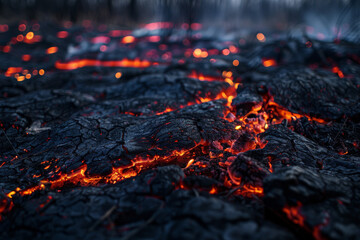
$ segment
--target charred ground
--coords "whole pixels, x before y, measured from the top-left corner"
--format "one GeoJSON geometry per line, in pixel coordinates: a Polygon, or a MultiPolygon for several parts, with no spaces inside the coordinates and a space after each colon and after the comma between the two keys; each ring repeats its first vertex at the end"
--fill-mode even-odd
{"type": "Polygon", "coordinates": [[[125,30],[109,31],[73,27],[65,29],[45,25],[36,30],[29,23],[22,32],[18,24],[1,33],[0,118],[1,125],[0,140],[1,237],[5,238],[60,239],[242,239],[298,239],[311,237],[315,239],[360,239],[359,223],[360,219],[360,69],[359,46],[346,42],[332,43],[306,39],[283,39],[254,44],[238,44],[203,38],[173,40],[167,37],[167,25],[159,23],[155,27],[163,29],[163,35],[153,35],[153,27],[145,26],[147,32],[137,35],[125,30]]]}

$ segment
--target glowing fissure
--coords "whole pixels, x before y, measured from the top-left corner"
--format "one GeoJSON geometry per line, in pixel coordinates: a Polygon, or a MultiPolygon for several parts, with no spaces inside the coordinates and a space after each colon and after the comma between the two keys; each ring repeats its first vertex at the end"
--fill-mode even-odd
{"type": "MultiPolygon", "coordinates": [[[[91,177],[86,175],[87,165],[83,164],[80,168],[70,173],[60,173],[57,180],[42,180],[39,185],[25,189],[18,188],[7,194],[7,198],[11,198],[17,193],[23,196],[30,195],[34,192],[40,190],[44,190],[49,185],[51,189],[57,189],[61,188],[66,184],[82,185],[83,186],[96,185],[100,183],[106,183],[113,184],[127,178],[133,177],[156,161],[166,162],[171,157],[180,158],[186,153],[191,150],[174,151],[167,157],[156,156],[144,159],[138,158],[133,159],[133,165],[121,168],[113,168],[112,173],[106,176],[97,176],[91,177]]],[[[306,117],[310,120],[324,123],[327,121],[320,119],[311,117],[306,115],[302,115],[290,112],[276,103],[270,98],[270,100],[258,103],[246,115],[236,118],[241,123],[235,127],[235,130],[248,132],[254,136],[256,144],[248,145],[250,147],[240,152],[265,147],[266,143],[263,143],[257,135],[266,131],[270,124],[275,124],[280,123],[283,119],[292,120],[297,118],[306,117]],[[270,118],[267,112],[271,108],[275,115],[270,118]],[[248,119],[249,115],[256,115],[256,118],[248,119]]],[[[219,93],[215,98],[201,98],[195,103],[190,103],[183,107],[219,99],[226,99],[230,113],[236,114],[234,110],[231,106],[231,102],[236,96],[236,89],[233,82],[228,89],[219,93]]],[[[58,65],[67,69],[75,69],[79,67],[87,66],[93,64],[103,64],[107,66],[112,66],[114,61],[100,62],[96,60],[92,60],[81,63],[81,59],[80,62],[69,62],[68,65],[58,65]]],[[[242,188],[236,191],[237,194],[246,194],[251,193],[259,195],[263,195],[263,190],[261,186],[244,185],[242,188]]],[[[204,78],[199,80],[209,79],[213,80],[222,78],[208,78],[203,75],[192,72],[191,77],[204,76],[204,78]]],[[[155,114],[158,115],[175,110],[169,107],[164,111],[155,114]]],[[[229,151],[236,156],[239,152],[232,149],[226,149],[223,151],[229,151]]],[[[235,188],[240,183],[232,179],[235,188]]],[[[141,65],[141,61],[137,61],[135,65],[141,65]]],[[[124,65],[132,64],[135,62],[129,62],[124,65]]],[[[283,210],[290,212],[295,210],[292,209],[288,210],[283,210]]],[[[212,190],[212,195],[218,191],[212,190]]],[[[148,67],[149,62],[143,65],[148,67]]],[[[194,162],[188,163],[188,167],[194,162]]],[[[120,65],[125,63],[121,61],[120,65]]],[[[230,80],[233,80],[232,75],[230,80]]]]}
{"type": "Polygon", "coordinates": [[[296,206],[285,206],[282,210],[283,212],[290,221],[304,229],[308,232],[317,240],[322,240],[327,239],[322,236],[321,232],[321,228],[325,226],[329,223],[329,217],[327,214],[322,223],[317,225],[312,228],[306,225],[306,221],[305,216],[301,213],[302,203],[298,201],[296,206]]]}
{"type": "Polygon", "coordinates": [[[81,59],[79,60],[73,60],[69,62],[62,62],[58,61],[55,63],[55,67],[60,70],[73,70],[86,67],[117,67],[138,68],[145,68],[149,67],[153,65],[157,65],[159,63],[155,63],[145,60],[136,59],[132,60],[131,59],[115,60],[107,60],[85,59],[81,59]]]}
{"type": "MultiPolygon", "coordinates": [[[[118,168],[113,168],[111,174],[104,176],[89,176],[86,174],[87,168],[87,164],[84,163],[79,169],[73,170],[69,173],[60,173],[55,176],[56,178],[55,180],[47,179],[40,181],[39,185],[24,189],[17,188],[13,191],[9,192],[6,196],[11,199],[16,194],[23,196],[30,195],[36,191],[42,190],[46,189],[46,186],[49,186],[49,189],[60,189],[66,184],[71,184],[85,186],[94,186],[101,183],[108,184],[114,184],[125,179],[130,178],[135,176],[143,170],[147,169],[155,163],[158,162],[164,163],[165,162],[170,161],[174,158],[180,158],[184,156],[199,145],[202,144],[207,144],[202,141],[193,147],[189,149],[183,150],[175,150],[166,156],[162,156],[154,155],[156,156],[142,158],[140,157],[135,157],[132,161],[131,165],[118,168]]],[[[2,205],[0,203],[0,210],[2,209],[2,205]]]]}

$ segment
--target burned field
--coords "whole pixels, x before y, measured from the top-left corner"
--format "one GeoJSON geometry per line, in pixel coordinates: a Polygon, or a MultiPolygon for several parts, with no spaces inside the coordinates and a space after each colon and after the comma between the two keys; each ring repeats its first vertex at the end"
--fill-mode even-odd
{"type": "Polygon", "coordinates": [[[1,25],[0,80],[0,230],[0,238],[63,239],[268,239],[360,239],[360,47],[348,42],[328,42],[306,38],[285,38],[256,42],[244,39],[231,42],[202,36],[201,24],[193,24],[191,37],[179,31],[179,37],[170,32],[171,23],[151,23],[136,31],[97,29],[90,24],[81,27],[29,24],[1,25]]]}

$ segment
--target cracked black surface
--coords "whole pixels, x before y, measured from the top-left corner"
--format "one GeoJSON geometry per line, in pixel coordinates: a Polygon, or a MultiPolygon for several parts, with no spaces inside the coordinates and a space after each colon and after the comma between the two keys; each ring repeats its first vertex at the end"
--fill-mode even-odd
{"type": "MultiPolygon", "coordinates": [[[[360,91],[359,64],[350,57],[360,51],[354,46],[318,42],[317,50],[307,49],[297,41],[294,49],[275,41],[260,45],[250,45],[240,54],[236,56],[240,63],[238,67],[231,65],[233,56],[216,56],[218,63],[201,62],[153,66],[145,69],[89,67],[70,71],[50,70],[44,77],[35,77],[30,81],[18,82],[13,78],[0,76],[0,121],[3,129],[0,133],[0,187],[2,206],[8,207],[12,201],[13,209],[3,211],[0,226],[0,236],[4,239],[222,239],[360,239],[360,91]],[[207,74],[231,70],[241,81],[232,104],[238,117],[244,116],[268,94],[274,97],[274,101],[294,113],[305,114],[327,120],[323,124],[303,118],[272,125],[259,137],[267,146],[237,154],[223,150],[230,147],[229,142],[236,142],[241,149],[244,142],[253,141],[253,137],[236,130],[237,120],[230,122],[226,98],[200,103],[205,98],[215,99],[222,91],[229,91],[231,85],[222,81],[201,81],[187,77],[193,69],[207,74]],[[85,165],[85,177],[103,177],[94,184],[66,183],[56,188],[50,186],[26,196],[14,195],[11,200],[5,195],[17,188],[26,189],[39,185],[42,180],[57,180],[60,174],[70,174],[85,165]],[[314,70],[308,66],[319,60],[318,50],[334,60],[346,75],[341,79],[326,65],[314,70]],[[110,183],[106,179],[115,168],[138,172],[135,176],[110,183]],[[234,189],[246,184],[264,187],[264,194],[235,194],[234,189]],[[296,224],[283,212],[286,207],[299,208],[298,214],[304,219],[303,224],[296,224]],[[279,63],[278,67],[265,68],[261,63],[261,57],[271,57],[279,63]],[[113,78],[114,73],[121,70],[121,79],[113,78]],[[197,163],[185,168],[191,158],[197,163]],[[280,47],[280,51],[273,50],[274,46],[280,47]],[[209,194],[214,187],[217,193],[209,194]],[[233,182],[231,187],[225,180],[233,182]],[[172,111],[163,113],[169,107],[172,111]],[[139,159],[146,162],[139,165],[139,159]],[[228,158],[232,164],[226,165],[228,158]]],[[[145,47],[140,45],[139,49],[119,50],[122,55],[132,55],[145,47]]],[[[4,72],[15,60],[11,59],[0,68],[4,72]]],[[[66,52],[59,51],[57,58],[62,58],[66,52]]],[[[58,42],[48,37],[50,45],[58,42]]],[[[45,64],[51,65],[56,57],[45,64]]]]}

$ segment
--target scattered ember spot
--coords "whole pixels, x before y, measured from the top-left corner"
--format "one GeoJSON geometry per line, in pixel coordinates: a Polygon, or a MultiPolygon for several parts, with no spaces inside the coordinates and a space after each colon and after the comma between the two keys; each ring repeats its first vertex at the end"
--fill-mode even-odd
{"type": "Polygon", "coordinates": [[[117,79],[121,78],[122,74],[121,72],[117,72],[115,75],[115,76],[117,79]]]}
{"type": "Polygon", "coordinates": [[[257,40],[261,42],[265,42],[266,40],[266,38],[264,34],[262,33],[258,33],[256,36],[257,40]]]}
{"type": "Polygon", "coordinates": [[[347,150],[339,152],[340,155],[347,155],[348,153],[348,151],[347,150]]]}
{"type": "Polygon", "coordinates": [[[31,57],[30,55],[26,54],[25,54],[22,56],[22,60],[25,61],[30,61],[31,57]]]}
{"type": "Polygon", "coordinates": [[[25,80],[25,76],[19,76],[18,78],[17,76],[17,81],[20,82],[25,80]]]}
{"type": "Polygon", "coordinates": [[[100,51],[103,52],[105,52],[107,50],[107,46],[103,45],[100,47],[100,51]]]}
{"type": "Polygon", "coordinates": [[[185,168],[185,169],[190,167],[194,162],[194,159],[190,159],[185,168]]]}
{"type": "Polygon", "coordinates": [[[230,50],[228,49],[223,49],[222,52],[222,54],[226,56],[230,54],[230,50]]]}
{"type": "Polygon", "coordinates": [[[26,25],[24,24],[20,24],[18,28],[18,30],[23,32],[24,31],[26,30],[26,25]]]}
{"type": "Polygon", "coordinates": [[[220,81],[223,79],[220,77],[208,76],[204,75],[201,73],[197,73],[196,71],[192,71],[191,74],[188,75],[189,78],[193,78],[197,79],[201,81],[220,81]]]}
{"type": "Polygon", "coordinates": [[[17,39],[18,42],[22,42],[24,40],[24,36],[20,34],[21,35],[18,35],[16,39],[17,39]]]}
{"type": "Polygon", "coordinates": [[[68,37],[69,35],[70,34],[66,31],[61,31],[57,33],[57,37],[63,39],[68,37]]]}
{"type": "Polygon", "coordinates": [[[344,76],[343,72],[338,68],[340,67],[333,67],[332,70],[332,72],[337,74],[340,78],[344,78],[344,76]]]}
{"type": "Polygon", "coordinates": [[[58,47],[54,47],[56,46],[52,47],[51,47],[46,50],[46,53],[49,54],[53,54],[57,52],[58,51],[58,47]]]}
{"type": "Polygon", "coordinates": [[[263,59],[262,62],[264,67],[269,67],[276,66],[277,64],[275,60],[273,59],[263,59]]]}
{"type": "Polygon", "coordinates": [[[3,50],[4,53],[9,53],[11,51],[11,47],[8,45],[4,47],[3,50]]]}
{"type": "Polygon", "coordinates": [[[31,40],[34,38],[34,33],[32,32],[28,32],[26,35],[26,39],[31,40]]]}
{"type": "Polygon", "coordinates": [[[215,187],[211,187],[213,188],[208,192],[211,194],[216,194],[217,193],[217,189],[215,187]]]}
{"type": "Polygon", "coordinates": [[[135,41],[135,37],[131,36],[126,36],[122,39],[122,43],[126,44],[133,43],[135,41]]]}
{"type": "Polygon", "coordinates": [[[39,205],[38,211],[39,210],[42,208],[43,208],[51,202],[53,198],[52,196],[48,196],[47,200],[43,203],[39,205]]]}

